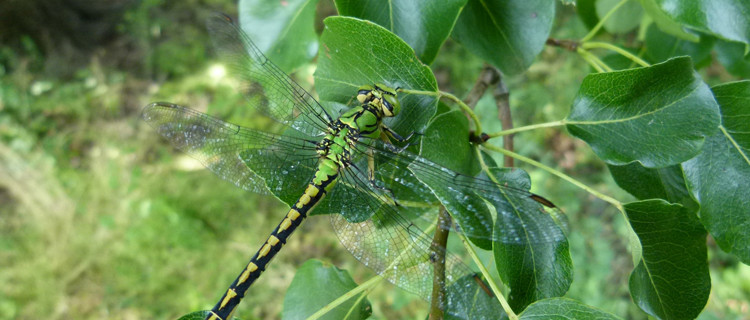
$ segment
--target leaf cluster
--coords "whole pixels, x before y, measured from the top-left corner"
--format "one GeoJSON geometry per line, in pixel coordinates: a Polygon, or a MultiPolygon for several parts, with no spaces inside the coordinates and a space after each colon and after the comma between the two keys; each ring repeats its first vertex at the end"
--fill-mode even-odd
{"type": "MultiPolygon", "coordinates": [[[[498,174],[493,165],[484,164],[483,152],[501,154],[529,164],[569,182],[616,207],[630,228],[634,266],[629,279],[630,298],[646,315],[661,319],[696,318],[706,306],[711,288],[707,242],[709,234],[723,250],[745,264],[750,263],[750,137],[750,80],[707,85],[702,69],[721,67],[736,77],[748,77],[750,68],[750,4],[741,0],[699,1],[636,0],[521,1],[484,1],[476,0],[371,2],[335,0],[336,16],[327,17],[319,39],[312,25],[320,5],[311,0],[275,2],[240,0],[240,20],[243,28],[276,63],[289,72],[317,56],[315,87],[321,100],[346,104],[361,84],[381,83],[400,88],[404,113],[387,124],[399,133],[425,132],[421,155],[431,160],[491,176],[498,174]],[[487,134],[470,106],[452,94],[441,90],[431,67],[449,37],[506,77],[522,76],[547,46],[571,52],[571,59],[581,58],[591,66],[591,72],[583,79],[566,118],[487,134]],[[584,141],[607,167],[618,185],[637,199],[628,202],[610,197],[555,169],[484,141],[522,132],[563,126],[571,136],[584,141]],[[556,12],[575,3],[578,16],[589,28],[588,34],[572,39],[554,39],[556,12]],[[614,53],[618,59],[597,56],[599,49],[614,53]]],[[[502,307],[510,318],[551,318],[606,319],[617,317],[563,296],[571,285],[573,272],[567,242],[553,247],[531,243],[520,250],[474,241],[475,246],[493,251],[496,271],[509,290],[509,304],[502,307]]],[[[303,292],[326,289],[337,274],[318,263],[308,263],[300,270],[287,295],[284,318],[296,318],[324,307],[335,298],[299,299],[303,292]]],[[[338,317],[362,318],[370,315],[366,300],[349,303],[348,311],[332,308],[338,317]]],[[[495,318],[497,314],[473,314],[471,318],[495,318]]],[[[350,278],[338,281],[355,290],[350,278]]]]}

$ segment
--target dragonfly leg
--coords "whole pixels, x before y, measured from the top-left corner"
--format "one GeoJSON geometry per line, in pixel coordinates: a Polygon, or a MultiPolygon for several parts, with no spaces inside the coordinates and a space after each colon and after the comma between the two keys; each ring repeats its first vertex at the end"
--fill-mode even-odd
{"type": "Polygon", "coordinates": [[[391,189],[383,186],[378,185],[377,182],[378,181],[375,177],[375,169],[374,154],[372,149],[368,149],[367,153],[368,155],[368,180],[371,186],[376,189],[383,191],[388,194],[395,206],[401,206],[396,199],[395,195],[391,189]]]}
{"type": "Polygon", "coordinates": [[[397,154],[400,153],[405,150],[413,144],[413,142],[408,142],[407,144],[400,148],[390,143],[385,143],[384,145],[392,152],[397,154]]]}
{"type": "Polygon", "coordinates": [[[412,131],[410,134],[405,137],[400,136],[400,135],[390,128],[384,125],[382,127],[383,132],[390,138],[400,143],[401,143],[409,141],[414,135],[421,135],[423,134],[415,131],[412,131]]]}

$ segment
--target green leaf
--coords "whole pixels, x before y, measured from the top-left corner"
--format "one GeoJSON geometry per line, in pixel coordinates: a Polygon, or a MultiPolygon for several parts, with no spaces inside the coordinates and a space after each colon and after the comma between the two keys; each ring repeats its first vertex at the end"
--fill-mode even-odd
{"type": "Polygon", "coordinates": [[[490,320],[499,319],[505,317],[505,313],[498,301],[491,292],[487,292],[483,289],[488,289],[486,283],[482,286],[477,285],[479,281],[483,281],[477,276],[464,276],[446,289],[446,299],[449,303],[448,309],[443,319],[450,320],[481,320],[485,319],[490,320]]]}
{"type": "MultiPolygon", "coordinates": [[[[639,65],[632,60],[618,53],[613,53],[607,54],[601,58],[603,62],[614,70],[624,70],[639,67],[639,65]]],[[[623,49],[637,56],[639,52],[626,48],[623,49]]],[[[592,73],[598,72],[592,66],[591,68],[592,73]]]]}
{"type": "Polygon", "coordinates": [[[376,1],[336,0],[335,3],[340,15],[345,16],[350,16],[372,21],[396,34],[413,48],[422,62],[429,64],[433,62],[440,48],[450,34],[453,27],[466,0],[447,0],[438,2],[429,0],[392,0],[387,3],[376,1]]]}
{"type": "MultiPolygon", "coordinates": [[[[349,273],[315,259],[311,259],[304,263],[298,270],[288,289],[284,299],[282,314],[282,319],[286,320],[293,319],[305,319],[342,295],[357,287],[349,273]]],[[[331,310],[319,319],[367,319],[371,314],[371,306],[367,299],[358,300],[358,295],[331,310]]]]}
{"type": "MultiPolygon", "coordinates": [[[[618,34],[626,33],[632,31],[640,25],[644,10],[637,1],[628,1],[614,12],[603,24],[604,29],[611,33],[618,34]]],[[[622,1],[620,0],[597,0],[595,5],[598,17],[601,19],[617,5],[622,1]]]]}
{"type": "MultiPolygon", "coordinates": [[[[463,113],[458,110],[454,110],[436,116],[426,130],[422,142],[422,156],[427,159],[454,171],[473,177],[481,170],[473,147],[469,140],[469,130],[468,121],[463,113]]],[[[459,209],[450,210],[457,225],[466,230],[487,230],[483,233],[489,236],[492,232],[492,217],[484,201],[479,197],[471,197],[465,201],[471,202],[470,207],[475,208],[473,212],[465,212],[459,209]]],[[[491,240],[474,237],[470,237],[471,242],[483,249],[488,250],[492,248],[491,240]]],[[[464,208],[460,206],[456,208],[464,208]]]]}
{"type": "Polygon", "coordinates": [[[714,133],[719,123],[718,107],[708,87],[694,71],[689,57],[681,57],[648,67],[614,72],[588,75],[583,82],[567,120],[567,127],[571,134],[587,142],[598,156],[609,164],[622,165],[639,160],[645,167],[663,167],[683,162],[698,154],[706,137],[714,133]]]}
{"type": "Polygon", "coordinates": [[[742,43],[719,40],[716,44],[716,48],[717,58],[726,69],[732,74],[739,77],[746,78],[750,77],[750,54],[746,54],[748,46],[742,43]]]}
{"type": "Polygon", "coordinates": [[[699,38],[700,42],[693,42],[680,39],[675,37],[660,30],[656,25],[653,24],[648,27],[645,40],[646,50],[645,55],[650,62],[655,63],[665,61],[673,57],[686,55],[690,56],[696,65],[698,65],[707,60],[711,60],[711,50],[715,42],[715,37],[703,36],[699,38]]]}
{"type": "Polygon", "coordinates": [[[681,24],[673,20],[661,10],[654,0],[639,0],[646,13],[655,23],[662,32],[671,35],[680,39],[695,42],[699,42],[699,36],[692,33],[686,32],[681,24]]]}
{"type": "Polygon", "coordinates": [[[429,67],[420,62],[409,45],[387,30],[371,22],[347,17],[330,17],[324,20],[326,26],[322,35],[318,67],[314,75],[317,91],[322,99],[344,103],[352,101],[359,87],[368,84],[383,83],[392,87],[432,92],[436,95],[398,95],[403,111],[394,119],[387,119],[386,124],[404,136],[414,132],[421,132],[435,112],[437,103],[437,82],[429,67]]]}
{"type": "Polygon", "coordinates": [[[517,74],[522,72],[530,66],[537,54],[541,52],[550,33],[555,11],[555,2],[548,0],[509,0],[501,1],[479,0],[469,0],[458,20],[452,34],[453,38],[464,45],[468,50],[497,67],[507,74],[517,74]]]}
{"type": "MultiPolygon", "coordinates": [[[[534,243],[531,237],[525,239],[520,243],[494,242],[493,251],[498,273],[506,286],[510,287],[509,302],[511,308],[517,311],[522,310],[535,301],[546,298],[563,296],[568,290],[573,279],[573,268],[567,238],[562,238],[542,243],[534,243]]],[[[501,181],[514,181],[517,186],[530,186],[530,181],[528,176],[522,169],[496,168],[491,172],[501,181]]],[[[533,207],[535,201],[529,198],[523,203],[514,203],[512,208],[508,203],[492,202],[498,212],[517,212],[516,207],[533,207]]],[[[504,232],[515,220],[504,219],[506,215],[498,214],[495,227],[496,232],[504,232]]],[[[534,226],[539,225],[533,221],[525,221],[527,234],[533,235],[544,231],[534,226]]],[[[538,219],[553,219],[550,215],[540,210],[538,219]]],[[[545,225],[558,228],[555,222],[545,225]]]]}
{"type": "Polygon", "coordinates": [[[210,311],[206,310],[202,311],[198,311],[194,312],[181,316],[178,320],[204,320],[210,313],[210,311]]]}
{"type": "Polygon", "coordinates": [[[706,232],[695,216],[678,204],[670,204],[662,200],[647,200],[624,205],[630,224],[641,242],[642,254],[629,280],[630,294],[638,306],[647,313],[659,319],[691,319],[698,316],[708,300],[711,284],[707,261],[706,232]]]}
{"type": "Polygon", "coordinates": [[[584,23],[589,30],[594,28],[599,21],[596,11],[596,0],[578,0],[576,7],[577,15],[584,23]]]}
{"type": "Polygon", "coordinates": [[[465,115],[460,110],[453,110],[441,114],[435,117],[430,123],[423,136],[422,143],[422,150],[421,155],[431,161],[457,172],[470,176],[476,176],[480,170],[479,163],[476,158],[476,154],[473,146],[470,142],[469,135],[469,124],[465,115]]]}
{"type": "Polygon", "coordinates": [[[675,21],[684,25],[689,28],[705,33],[709,33],[727,40],[750,43],[750,2],[743,0],[692,0],[688,1],[674,0],[653,0],[665,14],[675,21]]]}
{"type": "Polygon", "coordinates": [[[692,214],[696,214],[699,206],[697,202],[692,198],[688,190],[682,169],[679,165],[673,165],[668,167],[651,169],[644,167],[636,162],[623,166],[607,165],[617,184],[640,200],[653,199],[663,199],[671,203],[675,203],[682,204],[692,214]]]}
{"type": "Polygon", "coordinates": [[[577,301],[565,298],[552,298],[539,301],[529,306],[524,312],[519,315],[519,319],[524,320],[538,319],[559,320],[567,320],[571,319],[584,320],[592,319],[601,320],[608,320],[606,319],[618,320],[622,318],[597,309],[577,301]]]}
{"type": "Polygon", "coordinates": [[[723,250],[736,256],[746,264],[750,264],[750,235],[748,231],[750,224],[750,146],[750,87],[750,81],[745,80],[712,87],[715,96],[721,107],[722,121],[721,131],[708,138],[702,153],[695,158],[683,164],[688,185],[693,195],[701,204],[700,217],[703,224],[723,250]]]}
{"type": "Polygon", "coordinates": [[[298,0],[276,1],[252,0],[239,0],[239,19],[241,28],[252,38],[254,43],[283,70],[288,73],[311,60],[315,56],[317,49],[317,36],[314,30],[315,11],[317,0],[298,0]]]}

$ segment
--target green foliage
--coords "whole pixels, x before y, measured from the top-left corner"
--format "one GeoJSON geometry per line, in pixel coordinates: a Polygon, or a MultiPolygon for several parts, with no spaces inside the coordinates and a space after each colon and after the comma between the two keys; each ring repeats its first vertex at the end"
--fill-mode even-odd
{"type": "MultiPolygon", "coordinates": [[[[346,104],[352,101],[352,94],[364,83],[383,83],[394,88],[406,88],[437,93],[437,83],[430,69],[419,61],[410,47],[391,32],[373,23],[348,17],[330,17],[325,20],[326,27],[321,39],[318,67],[315,73],[316,90],[322,100],[333,101],[346,104]],[[387,68],[375,67],[384,62],[388,64],[387,68]]],[[[401,104],[411,106],[411,108],[402,108],[401,116],[388,125],[403,135],[422,129],[435,113],[437,101],[433,95],[402,95],[398,96],[401,104]]]]}
{"type": "Polygon", "coordinates": [[[640,68],[623,71],[589,75],[584,81],[566,123],[571,134],[589,143],[596,154],[606,162],[618,165],[638,161],[647,167],[662,167],[676,164],[689,159],[699,153],[705,138],[716,131],[719,123],[718,107],[708,87],[694,71],[691,60],[687,58],[675,58],[664,63],[645,68],[640,68]],[[621,90],[609,90],[616,87],[621,90]]]}
{"type": "Polygon", "coordinates": [[[660,319],[691,318],[700,313],[710,294],[711,282],[708,272],[706,240],[707,234],[693,213],[679,204],[670,204],[662,199],[629,203],[625,205],[625,210],[630,223],[640,242],[642,249],[638,262],[629,280],[631,294],[639,307],[649,314],[660,319]],[[689,296],[684,294],[690,292],[689,296]]]}
{"type": "Polygon", "coordinates": [[[336,5],[339,15],[356,17],[362,19],[371,21],[387,29],[402,39],[412,47],[421,61],[430,65],[434,60],[441,46],[449,36],[455,22],[458,17],[462,7],[466,4],[466,0],[454,0],[437,2],[426,0],[417,1],[411,0],[404,0],[390,1],[387,6],[381,2],[338,0],[336,5]]]}
{"type": "Polygon", "coordinates": [[[197,311],[182,316],[177,320],[202,320],[206,318],[206,317],[210,315],[210,311],[197,311]]]}
{"type": "Polygon", "coordinates": [[[715,47],[717,58],[725,67],[733,75],[744,78],[750,77],[750,54],[747,53],[748,47],[747,45],[741,43],[718,40],[715,47]]]}
{"type": "Polygon", "coordinates": [[[290,72],[303,65],[316,54],[318,42],[316,34],[312,28],[317,1],[311,0],[278,1],[250,0],[240,0],[239,5],[240,26],[253,40],[263,52],[273,57],[274,63],[286,72],[290,72]]]}
{"type": "Polygon", "coordinates": [[[707,0],[685,1],[663,0],[653,0],[666,15],[674,21],[690,29],[705,33],[709,33],[726,40],[742,42],[750,45],[750,3],[743,0],[707,0]]]}
{"type": "Polygon", "coordinates": [[[453,30],[452,37],[478,56],[497,67],[505,73],[512,74],[518,74],[525,70],[542,49],[546,40],[550,33],[555,11],[555,2],[548,0],[516,1],[495,1],[487,2],[476,0],[469,0],[462,12],[453,30]]]}
{"type": "Polygon", "coordinates": [[[690,195],[684,178],[684,174],[680,165],[676,165],[659,168],[647,168],[636,162],[623,166],[608,165],[610,172],[618,185],[640,200],[653,199],[664,199],[671,203],[676,203],[681,204],[693,214],[697,213],[698,209],[698,204],[690,195]]]}
{"type": "Polygon", "coordinates": [[[655,0],[639,0],[649,18],[654,19],[654,23],[658,28],[666,33],[686,41],[697,42],[700,37],[694,33],[686,32],[680,23],[674,20],[661,10],[655,0]]]}
{"type": "MultiPolygon", "coordinates": [[[[449,290],[447,293],[449,300],[458,302],[450,306],[453,307],[459,307],[459,310],[448,310],[452,312],[445,314],[444,319],[455,320],[488,320],[500,318],[505,316],[504,311],[492,296],[483,290],[479,290],[470,294],[466,294],[464,290],[449,290]]],[[[474,285],[478,279],[474,277],[465,277],[457,280],[457,285],[451,288],[462,287],[468,287],[474,285]]]]}
{"type": "Polygon", "coordinates": [[[744,263],[750,263],[750,236],[745,227],[750,221],[750,216],[747,212],[750,186],[750,157],[747,152],[750,148],[750,140],[748,134],[750,128],[747,120],[750,110],[748,106],[750,102],[750,81],[745,80],[716,86],[712,89],[721,109],[722,123],[718,132],[708,138],[701,154],[682,165],[689,188],[693,196],[701,205],[700,217],[702,222],[723,250],[736,256],[744,263]]]}
{"type": "MultiPolygon", "coordinates": [[[[559,319],[675,318],[744,318],[749,298],[750,226],[749,82],[750,68],[750,6],[744,0],[603,0],[553,1],[451,1],[437,7],[432,1],[391,1],[388,6],[356,1],[334,1],[340,17],[328,17],[319,39],[315,29],[329,4],[303,0],[269,1],[239,1],[240,23],[273,61],[309,88],[313,62],[315,89],[327,110],[340,111],[354,103],[353,92],[362,84],[381,83],[401,88],[402,115],[386,122],[402,135],[417,131],[417,142],[407,149],[460,173],[497,180],[521,190],[532,189],[555,202],[567,215],[539,211],[543,228],[525,220],[503,220],[533,203],[502,203],[496,195],[479,193],[459,205],[450,201],[451,187],[430,179],[428,170],[412,172],[448,210],[478,252],[477,261],[492,270],[483,280],[501,285],[497,296],[448,291],[467,319],[500,317],[559,319]],[[483,61],[502,70],[515,125],[532,123],[509,133],[495,121],[497,99],[486,93],[474,112],[462,106],[459,97],[476,79],[483,61]],[[489,154],[543,169],[525,171],[497,168],[489,154]],[[472,235],[479,231],[493,235],[522,230],[520,245],[472,235]],[[499,138],[515,132],[516,150],[500,149],[499,138]],[[480,145],[468,140],[480,133],[490,133],[490,140],[480,145]],[[503,309],[497,301],[507,296],[511,309],[503,309]],[[537,242],[536,235],[565,234],[537,242]]],[[[146,54],[136,71],[95,61],[69,79],[53,79],[37,73],[46,60],[30,37],[19,54],[3,45],[0,50],[0,278],[0,320],[51,317],[80,319],[175,318],[189,310],[207,309],[254,248],[276,224],[284,208],[266,197],[257,199],[200,171],[135,120],[137,107],[153,100],[170,100],[203,109],[219,117],[262,126],[268,123],[249,112],[226,78],[215,75],[202,19],[189,12],[197,6],[234,8],[229,2],[193,1],[178,5],[146,0],[127,14],[121,29],[136,40],[129,43],[146,54]]],[[[293,237],[273,263],[243,303],[241,319],[308,316],[370,277],[337,243],[327,223],[312,221],[293,237]],[[335,261],[344,271],[313,261],[302,263],[312,257],[335,261]],[[296,274],[281,305],[281,297],[294,270],[296,274]]],[[[324,317],[424,318],[428,308],[421,302],[400,302],[409,295],[384,286],[353,307],[356,297],[328,312],[324,317]]],[[[291,170],[278,184],[287,187],[279,197],[288,203],[299,196],[303,173],[291,170]]],[[[450,252],[462,250],[457,239],[450,238],[450,252]]],[[[458,281],[472,287],[478,279],[467,277],[458,281]]],[[[196,312],[182,319],[202,319],[206,312],[196,312]]],[[[392,187],[399,195],[409,191],[402,185],[392,187]]]]}
{"type": "MultiPolygon", "coordinates": [[[[358,286],[347,272],[314,259],[309,260],[299,267],[290,285],[284,298],[284,307],[281,318],[285,320],[290,319],[306,319],[320,309],[324,307],[337,298],[358,286]]],[[[326,312],[322,319],[366,319],[371,315],[372,311],[369,301],[356,296],[326,312]]]]}
{"type": "Polygon", "coordinates": [[[644,11],[641,5],[635,1],[628,1],[621,4],[621,0],[599,0],[595,2],[596,13],[598,17],[601,18],[605,17],[612,9],[616,9],[608,19],[603,22],[604,29],[613,34],[623,34],[631,31],[638,27],[640,24],[644,11]]]}
{"type": "Polygon", "coordinates": [[[699,37],[699,41],[694,41],[684,40],[673,36],[663,31],[656,24],[652,24],[647,28],[645,39],[646,55],[651,63],[657,63],[668,60],[669,58],[677,56],[690,56],[696,66],[702,66],[711,62],[711,50],[715,42],[715,38],[707,35],[699,37]]]}
{"type": "MultiPolygon", "coordinates": [[[[494,242],[492,248],[499,276],[510,289],[510,305],[515,310],[524,310],[529,304],[542,299],[563,296],[568,290],[573,279],[573,267],[570,255],[568,240],[563,237],[545,241],[539,241],[546,234],[554,234],[553,228],[565,228],[560,223],[543,225],[547,228],[534,229],[540,225],[534,221],[524,221],[525,233],[528,238],[523,244],[494,242]]],[[[496,168],[491,173],[500,181],[507,181],[516,185],[531,185],[529,178],[524,171],[516,169],[496,168]]],[[[495,230],[499,232],[508,229],[508,224],[512,225],[513,220],[505,218],[505,215],[498,214],[495,230]]],[[[504,211],[516,212],[519,210],[500,203],[495,203],[496,209],[504,211]]],[[[518,206],[528,206],[533,202],[530,198],[525,204],[514,204],[518,206]]],[[[551,220],[555,217],[544,216],[539,218],[551,220]]]]}
{"type": "Polygon", "coordinates": [[[531,305],[520,315],[519,319],[549,319],[553,320],[578,319],[584,320],[591,319],[603,320],[610,319],[616,320],[621,318],[591,307],[574,300],[562,298],[553,298],[539,301],[531,305]]]}

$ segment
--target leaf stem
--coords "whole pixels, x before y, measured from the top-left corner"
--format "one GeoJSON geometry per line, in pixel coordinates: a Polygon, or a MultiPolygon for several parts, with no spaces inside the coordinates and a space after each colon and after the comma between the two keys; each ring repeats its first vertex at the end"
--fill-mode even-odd
{"type": "Polygon", "coordinates": [[[611,204],[616,207],[619,211],[623,212],[623,208],[622,203],[615,199],[601,193],[573,178],[559,171],[534,160],[513,152],[488,144],[483,144],[482,146],[487,149],[501,153],[515,158],[521,161],[528,163],[548,172],[570,183],[611,204]]]}
{"type": "Polygon", "coordinates": [[[607,49],[615,52],[644,67],[648,67],[651,65],[635,55],[624,49],[609,43],[601,42],[585,42],[581,45],[583,49],[587,49],[598,48],[607,49]]]}
{"type": "Polygon", "coordinates": [[[533,130],[535,129],[553,127],[562,126],[566,124],[566,119],[550,122],[531,125],[520,127],[515,128],[507,130],[503,130],[498,132],[488,134],[489,138],[494,138],[514,134],[520,132],[533,130]]]}
{"type": "Polygon", "coordinates": [[[465,248],[470,255],[482,274],[489,284],[495,296],[500,303],[510,320],[518,320],[518,317],[511,308],[500,290],[497,285],[492,279],[491,275],[482,262],[479,258],[476,252],[473,247],[469,242],[466,236],[460,233],[456,233],[462,241],[465,248]]]}
{"type": "Polygon", "coordinates": [[[471,118],[474,123],[475,132],[480,135],[482,132],[481,124],[477,116],[469,106],[460,99],[454,95],[446,92],[440,91],[441,96],[447,98],[455,103],[471,118]]]}
{"type": "Polygon", "coordinates": [[[622,6],[630,0],[622,0],[612,8],[589,32],[589,33],[584,36],[581,40],[581,42],[585,42],[589,40],[595,36],[602,27],[606,20],[607,20],[622,6]]]}
{"type": "Polygon", "coordinates": [[[442,92],[438,91],[428,91],[418,90],[404,89],[402,88],[397,91],[402,92],[407,94],[422,95],[440,97],[442,96],[442,92]]]}
{"type": "MultiPolygon", "coordinates": [[[[349,319],[352,315],[352,313],[357,311],[357,307],[358,307],[360,303],[368,294],[368,290],[364,292],[361,293],[355,302],[352,304],[346,315],[345,314],[344,319],[349,319]]],[[[371,289],[375,287],[370,288],[371,289]]]]}
{"type": "Polygon", "coordinates": [[[610,67],[600,59],[586,50],[581,48],[577,48],[577,53],[583,57],[586,61],[600,73],[613,71],[614,70],[610,67]]]}
{"type": "Polygon", "coordinates": [[[320,318],[325,315],[332,310],[350,299],[363,292],[369,290],[373,288],[385,279],[380,276],[376,276],[361,284],[356,287],[348,292],[342,295],[319,310],[307,318],[307,320],[315,320],[320,318]]]}
{"type": "Polygon", "coordinates": [[[458,105],[461,109],[463,111],[468,114],[474,123],[475,132],[481,133],[481,125],[479,119],[470,107],[460,99],[452,94],[446,92],[440,91],[426,91],[405,89],[401,89],[398,91],[410,94],[421,95],[434,96],[440,98],[444,97],[452,101],[458,105]]]}
{"type": "MultiPolygon", "coordinates": [[[[378,275],[359,285],[331,302],[306,319],[309,320],[315,320],[320,318],[335,308],[344,303],[356,295],[366,290],[370,290],[375,286],[385,279],[383,275],[378,275]]],[[[384,274],[393,269],[393,266],[397,265],[401,260],[404,254],[410,250],[417,243],[413,242],[403,251],[396,258],[387,269],[386,267],[384,274]]],[[[429,234],[437,226],[437,220],[436,223],[425,229],[424,232],[429,234]]]]}

